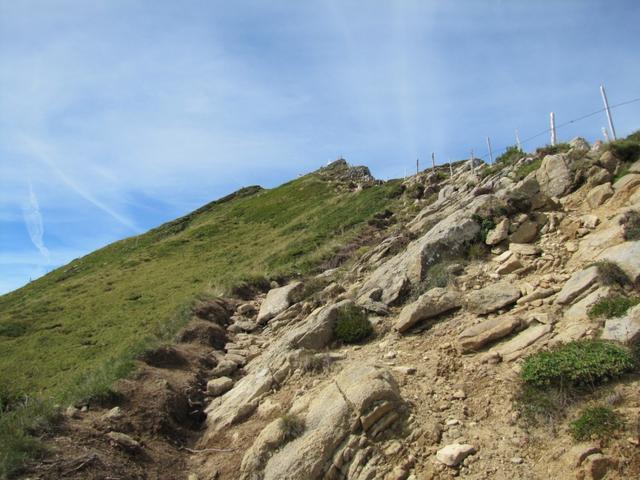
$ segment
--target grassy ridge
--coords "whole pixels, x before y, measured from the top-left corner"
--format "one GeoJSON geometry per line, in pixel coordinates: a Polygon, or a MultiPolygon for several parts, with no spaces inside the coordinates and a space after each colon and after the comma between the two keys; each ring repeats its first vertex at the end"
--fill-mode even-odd
{"type": "Polygon", "coordinates": [[[338,246],[349,240],[372,215],[390,204],[396,182],[368,188],[358,192],[339,191],[334,184],[321,179],[318,174],[311,174],[271,190],[248,189],[236,195],[208,205],[187,216],[164,225],[145,234],[117,242],[62,267],[16,291],[0,297],[0,382],[11,391],[52,398],[65,397],[82,379],[129,357],[153,337],[176,329],[171,324],[180,305],[202,292],[228,289],[233,284],[251,275],[275,276],[309,272],[338,246]]]}

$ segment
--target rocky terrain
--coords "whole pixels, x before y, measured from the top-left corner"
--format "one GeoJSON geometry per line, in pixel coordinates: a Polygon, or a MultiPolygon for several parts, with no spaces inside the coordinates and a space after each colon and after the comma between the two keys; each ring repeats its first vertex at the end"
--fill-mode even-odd
{"type": "MultiPolygon", "coordinates": [[[[541,479],[553,478],[616,479],[640,478],[640,379],[637,367],[593,385],[562,402],[562,410],[530,416],[523,394],[523,363],[534,354],[578,341],[601,338],[625,349],[640,340],[640,306],[629,306],[621,316],[593,316],[592,307],[608,299],[636,299],[640,277],[640,161],[620,158],[608,146],[576,139],[563,148],[526,155],[492,166],[464,161],[407,178],[402,185],[404,205],[373,218],[384,226],[375,241],[353,250],[349,261],[314,276],[273,283],[269,292],[203,301],[193,307],[192,319],[172,344],[143,354],[137,374],[117,385],[121,396],[108,406],[76,405],[66,408],[63,421],[45,437],[55,453],[28,470],[24,478],[142,478],[204,480],[219,479],[317,479],[390,480],[450,478],[541,479]],[[570,426],[586,405],[607,405],[622,421],[611,435],[575,439],[570,426]]],[[[366,170],[349,170],[339,188],[359,189],[375,181],[366,170]]]]}

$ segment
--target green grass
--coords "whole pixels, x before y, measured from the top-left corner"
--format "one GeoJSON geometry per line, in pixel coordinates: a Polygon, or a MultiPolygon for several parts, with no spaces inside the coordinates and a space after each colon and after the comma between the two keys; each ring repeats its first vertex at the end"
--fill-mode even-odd
{"type": "Polygon", "coordinates": [[[345,343],[357,343],[369,337],[373,331],[372,326],[365,311],[354,305],[350,305],[340,309],[334,330],[334,334],[337,339],[345,343]]]}
{"type": "Polygon", "coordinates": [[[620,417],[614,411],[607,407],[598,406],[585,408],[577,419],[569,425],[571,434],[576,441],[584,441],[596,439],[605,440],[622,427],[623,423],[620,417]]]}
{"type": "Polygon", "coordinates": [[[542,163],[543,158],[537,158],[529,163],[520,166],[516,169],[515,174],[517,180],[521,180],[531,173],[539,169],[542,163]]]}
{"type": "MultiPolygon", "coordinates": [[[[24,392],[48,405],[56,402],[66,404],[87,398],[106,402],[113,394],[111,387],[114,380],[130,373],[134,367],[133,359],[146,348],[171,338],[189,319],[192,300],[205,293],[210,295],[266,288],[269,279],[278,279],[310,273],[342,246],[356,237],[374,214],[392,206],[398,180],[352,192],[340,184],[321,179],[327,176],[327,171],[307,175],[271,190],[251,187],[204,206],[190,214],[140,235],[114,243],[82,258],[77,259],[18,290],[0,297],[0,384],[16,392],[24,392]]],[[[3,412],[0,424],[0,445],[6,449],[17,422],[6,420],[3,412]]],[[[17,458],[30,449],[20,450],[19,443],[11,441],[18,451],[0,451],[0,463],[16,464],[7,457],[17,458]]],[[[23,409],[19,408],[11,414],[16,417],[23,409]]]]}
{"type": "Polygon", "coordinates": [[[634,298],[620,297],[614,297],[602,299],[592,306],[589,311],[588,314],[590,318],[611,318],[620,317],[626,314],[627,311],[632,307],[640,303],[640,298],[636,297],[634,298]]]}
{"type": "Polygon", "coordinates": [[[525,383],[534,387],[543,389],[551,387],[567,388],[586,387],[591,387],[610,379],[617,378],[634,368],[634,361],[631,353],[625,348],[609,342],[594,340],[580,340],[561,345],[553,349],[539,352],[526,358],[523,364],[521,372],[522,379],[525,383]]]}
{"type": "Polygon", "coordinates": [[[622,140],[618,140],[610,143],[609,147],[614,155],[619,159],[624,162],[633,162],[639,158],[640,158],[640,142],[628,139],[624,139],[622,140]]]}

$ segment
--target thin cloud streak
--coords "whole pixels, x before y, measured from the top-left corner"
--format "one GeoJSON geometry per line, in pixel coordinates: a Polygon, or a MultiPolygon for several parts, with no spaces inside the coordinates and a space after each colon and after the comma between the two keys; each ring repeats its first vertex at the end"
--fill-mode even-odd
{"type": "Polygon", "coordinates": [[[23,215],[25,224],[30,238],[35,247],[36,247],[44,258],[47,264],[50,260],[50,253],[44,242],[44,224],[37,197],[33,189],[31,182],[29,182],[29,198],[27,203],[24,208],[23,215]]]}

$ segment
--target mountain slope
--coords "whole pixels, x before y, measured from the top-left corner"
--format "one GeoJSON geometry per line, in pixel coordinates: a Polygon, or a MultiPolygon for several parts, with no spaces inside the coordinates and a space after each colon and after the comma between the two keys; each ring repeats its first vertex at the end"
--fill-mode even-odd
{"type": "Polygon", "coordinates": [[[356,236],[373,214],[387,207],[391,202],[397,183],[378,184],[362,170],[350,168],[343,162],[335,162],[330,166],[271,190],[249,187],[142,235],[117,242],[62,267],[16,291],[0,297],[0,382],[11,391],[57,397],[68,396],[105,376],[105,381],[122,374],[122,362],[149,343],[149,339],[173,333],[185,319],[179,315],[180,307],[199,294],[228,290],[243,280],[265,282],[264,277],[288,276],[310,271],[338,247],[356,236]],[[361,179],[367,188],[356,188],[361,179]]]}

